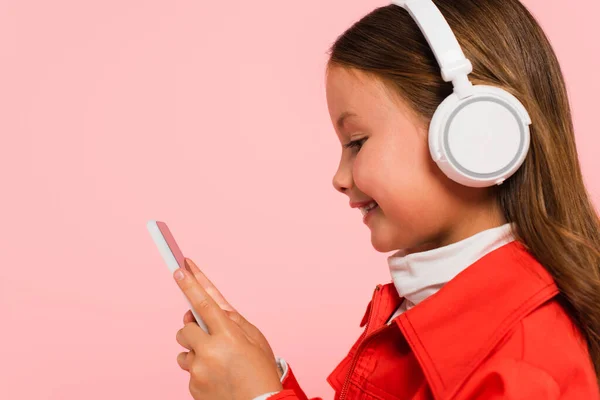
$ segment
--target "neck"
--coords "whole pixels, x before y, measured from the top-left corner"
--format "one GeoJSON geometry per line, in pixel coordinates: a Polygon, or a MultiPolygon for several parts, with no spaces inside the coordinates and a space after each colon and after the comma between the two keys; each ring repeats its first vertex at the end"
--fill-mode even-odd
{"type": "Polygon", "coordinates": [[[415,246],[404,249],[404,254],[418,253],[446,246],[461,241],[474,235],[480,232],[501,226],[507,224],[507,221],[499,207],[495,207],[492,211],[488,208],[478,213],[469,212],[469,215],[461,215],[458,219],[462,222],[454,223],[450,227],[443,229],[433,236],[426,239],[415,246]]]}
{"type": "Polygon", "coordinates": [[[388,262],[393,281],[399,295],[409,301],[409,306],[414,305],[436,292],[446,283],[463,270],[480,258],[491,251],[513,240],[512,229],[514,225],[509,223],[478,232],[471,236],[451,244],[420,252],[407,253],[405,248],[388,257],[388,262]]]}

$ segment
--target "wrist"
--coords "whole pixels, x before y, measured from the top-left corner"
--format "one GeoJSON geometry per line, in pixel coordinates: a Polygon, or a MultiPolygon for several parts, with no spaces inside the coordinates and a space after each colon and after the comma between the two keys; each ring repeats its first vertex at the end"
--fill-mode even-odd
{"type": "Polygon", "coordinates": [[[280,380],[282,377],[284,372],[281,366],[279,365],[281,364],[277,364],[278,374],[280,380]]]}
{"type": "Polygon", "coordinates": [[[281,376],[282,377],[284,372],[282,367],[280,363],[276,361],[277,371],[279,379],[281,380],[281,376]]]}

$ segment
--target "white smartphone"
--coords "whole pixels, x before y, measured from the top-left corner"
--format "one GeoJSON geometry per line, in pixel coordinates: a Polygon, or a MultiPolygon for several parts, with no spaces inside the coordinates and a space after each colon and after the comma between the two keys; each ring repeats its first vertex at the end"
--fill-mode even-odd
{"type": "MultiPolygon", "coordinates": [[[[147,221],[147,228],[168,268],[172,275],[178,267],[186,269],[184,261],[184,256],[169,229],[165,222],[153,220],[147,221]]],[[[198,324],[204,331],[208,333],[208,329],[205,323],[197,314],[188,299],[188,304],[190,304],[190,308],[198,324]]]]}

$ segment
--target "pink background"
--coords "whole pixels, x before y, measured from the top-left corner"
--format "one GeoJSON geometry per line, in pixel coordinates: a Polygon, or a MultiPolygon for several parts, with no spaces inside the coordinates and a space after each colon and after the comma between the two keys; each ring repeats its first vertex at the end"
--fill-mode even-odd
{"type": "MultiPolygon", "coordinates": [[[[276,352],[290,363],[308,396],[334,396],[325,379],[363,329],[358,326],[375,285],[390,280],[384,254],[375,251],[359,211],[348,208],[348,199],[334,190],[331,181],[341,152],[325,104],[324,71],[327,47],[352,23],[383,2],[379,1],[182,1],[56,1],[4,0],[0,2],[0,152],[2,228],[0,232],[0,399],[188,399],[188,373],[178,367],[175,356],[184,349],[174,340],[188,306],[145,229],[147,219],[167,221],[186,256],[194,259],[237,309],[262,330],[276,352]]],[[[572,102],[581,162],[586,181],[596,204],[600,198],[597,109],[600,80],[598,5],[594,0],[579,1],[576,8],[558,0],[525,0],[547,31],[561,60],[572,102]]]]}

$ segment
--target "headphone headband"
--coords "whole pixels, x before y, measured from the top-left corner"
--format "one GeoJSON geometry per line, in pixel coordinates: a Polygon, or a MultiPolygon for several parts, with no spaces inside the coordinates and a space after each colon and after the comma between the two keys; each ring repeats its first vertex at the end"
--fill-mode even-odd
{"type": "Polygon", "coordinates": [[[392,3],[406,9],[417,24],[424,35],[432,50],[441,69],[441,75],[444,81],[448,82],[452,81],[455,93],[462,99],[469,96],[473,93],[472,84],[468,78],[468,74],[472,72],[472,64],[465,56],[455,36],[446,20],[440,11],[435,5],[432,0],[392,0],[392,3]]]}

